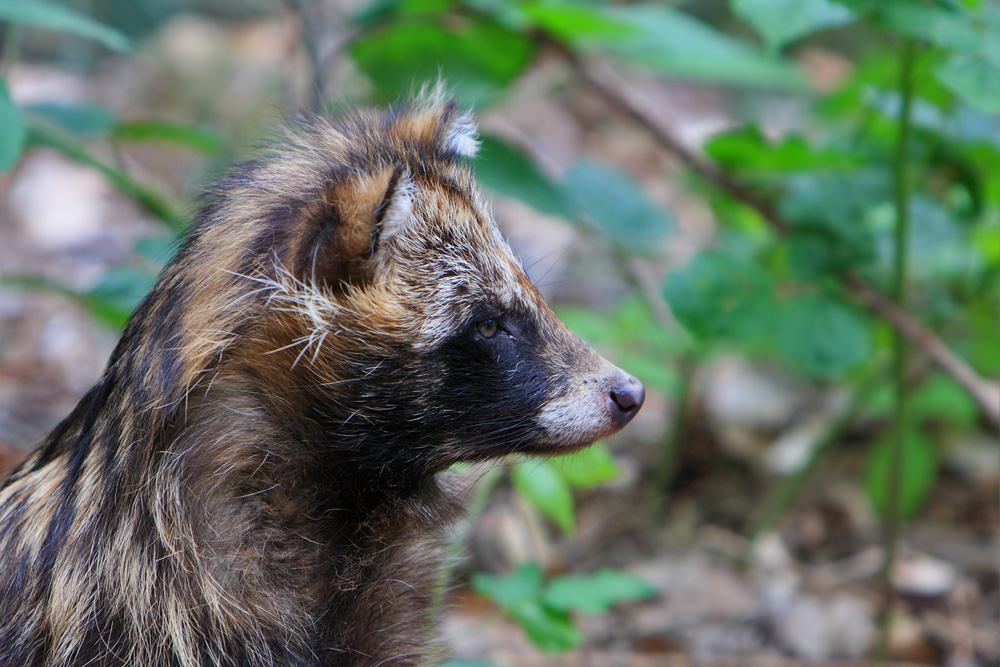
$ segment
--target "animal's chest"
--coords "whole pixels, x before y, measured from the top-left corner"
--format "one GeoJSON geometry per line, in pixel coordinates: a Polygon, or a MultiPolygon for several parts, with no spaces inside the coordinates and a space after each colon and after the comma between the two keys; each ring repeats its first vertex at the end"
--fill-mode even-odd
{"type": "Polygon", "coordinates": [[[434,591],[443,554],[438,533],[416,533],[378,550],[365,550],[337,563],[325,588],[324,612],[318,620],[316,651],[324,666],[421,665],[430,651],[426,645],[432,633],[434,591]]]}

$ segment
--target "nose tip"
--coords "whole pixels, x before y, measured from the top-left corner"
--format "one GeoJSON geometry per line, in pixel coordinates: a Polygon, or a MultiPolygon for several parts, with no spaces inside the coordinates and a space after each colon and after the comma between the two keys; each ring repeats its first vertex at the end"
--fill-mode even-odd
{"type": "Polygon", "coordinates": [[[612,386],[609,393],[611,398],[613,417],[617,426],[622,427],[632,419],[642,406],[645,396],[644,387],[637,379],[631,376],[625,375],[612,386]]]}

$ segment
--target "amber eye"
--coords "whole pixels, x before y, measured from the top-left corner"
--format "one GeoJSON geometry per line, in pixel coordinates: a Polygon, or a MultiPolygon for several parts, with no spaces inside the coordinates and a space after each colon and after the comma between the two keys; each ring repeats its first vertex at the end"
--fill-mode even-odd
{"type": "Polygon", "coordinates": [[[487,319],[476,323],[477,332],[483,337],[488,339],[494,337],[499,329],[499,325],[495,319],[487,319]]]}

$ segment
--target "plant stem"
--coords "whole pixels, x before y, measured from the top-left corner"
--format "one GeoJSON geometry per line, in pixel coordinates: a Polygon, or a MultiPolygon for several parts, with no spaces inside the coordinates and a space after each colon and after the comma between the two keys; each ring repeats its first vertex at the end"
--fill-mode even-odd
{"type": "Polygon", "coordinates": [[[835,414],[823,433],[819,436],[813,445],[808,461],[795,472],[784,477],[768,494],[747,532],[748,543],[752,543],[761,535],[771,530],[798,495],[819,464],[832,449],[834,445],[853,422],[861,406],[867,403],[873,389],[882,373],[877,373],[872,375],[857,388],[844,406],[835,414]]]}
{"type": "Polygon", "coordinates": [[[36,123],[29,123],[29,143],[53,148],[63,153],[66,157],[97,170],[124,194],[139,203],[151,214],[165,223],[174,231],[179,231],[185,228],[187,220],[181,211],[167,198],[156,190],[134,180],[122,171],[106,164],[92,155],[85,146],[64,132],[36,123]]]}
{"type": "Polygon", "coordinates": [[[670,427],[659,445],[660,451],[654,474],[655,487],[658,492],[659,510],[665,513],[670,499],[671,489],[677,475],[682,456],[684,446],[690,434],[692,404],[694,397],[694,379],[700,360],[695,352],[685,352],[680,355],[677,361],[677,366],[680,378],[680,387],[676,396],[670,427]]]}
{"type": "MultiPolygon", "coordinates": [[[[892,581],[892,572],[895,561],[900,521],[899,512],[903,470],[905,465],[905,446],[907,431],[907,381],[908,341],[899,329],[894,329],[893,344],[893,370],[895,386],[895,437],[893,442],[888,484],[888,505],[883,525],[883,538],[884,558],[881,571],[883,593],[878,654],[879,659],[888,659],[892,611],[895,601],[895,592],[892,581]]],[[[892,292],[893,300],[905,311],[907,298],[907,256],[909,229],[909,202],[911,187],[908,161],[911,132],[911,112],[914,84],[914,63],[916,55],[916,43],[911,39],[905,38],[902,46],[899,87],[901,100],[898,121],[898,138],[893,165],[894,195],[897,218],[894,237],[895,253],[892,292]]]]}

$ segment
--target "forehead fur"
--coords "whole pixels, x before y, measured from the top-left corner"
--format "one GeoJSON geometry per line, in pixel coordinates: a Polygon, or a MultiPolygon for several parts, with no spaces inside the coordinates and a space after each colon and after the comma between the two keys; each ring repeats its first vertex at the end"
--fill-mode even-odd
{"type": "Polygon", "coordinates": [[[353,312],[350,318],[381,330],[402,324],[410,331],[421,330],[429,341],[487,299],[501,307],[531,298],[531,290],[516,258],[502,237],[479,190],[466,157],[475,149],[475,128],[468,113],[462,111],[435,89],[390,110],[357,110],[339,119],[309,118],[290,128],[285,141],[269,156],[230,175],[217,192],[222,195],[197,236],[215,248],[243,248],[219,263],[229,277],[269,275],[260,298],[270,297],[270,306],[296,304],[295,310],[324,315],[307,319],[317,325],[353,312]],[[241,257],[259,257],[249,266],[241,257]]]}

